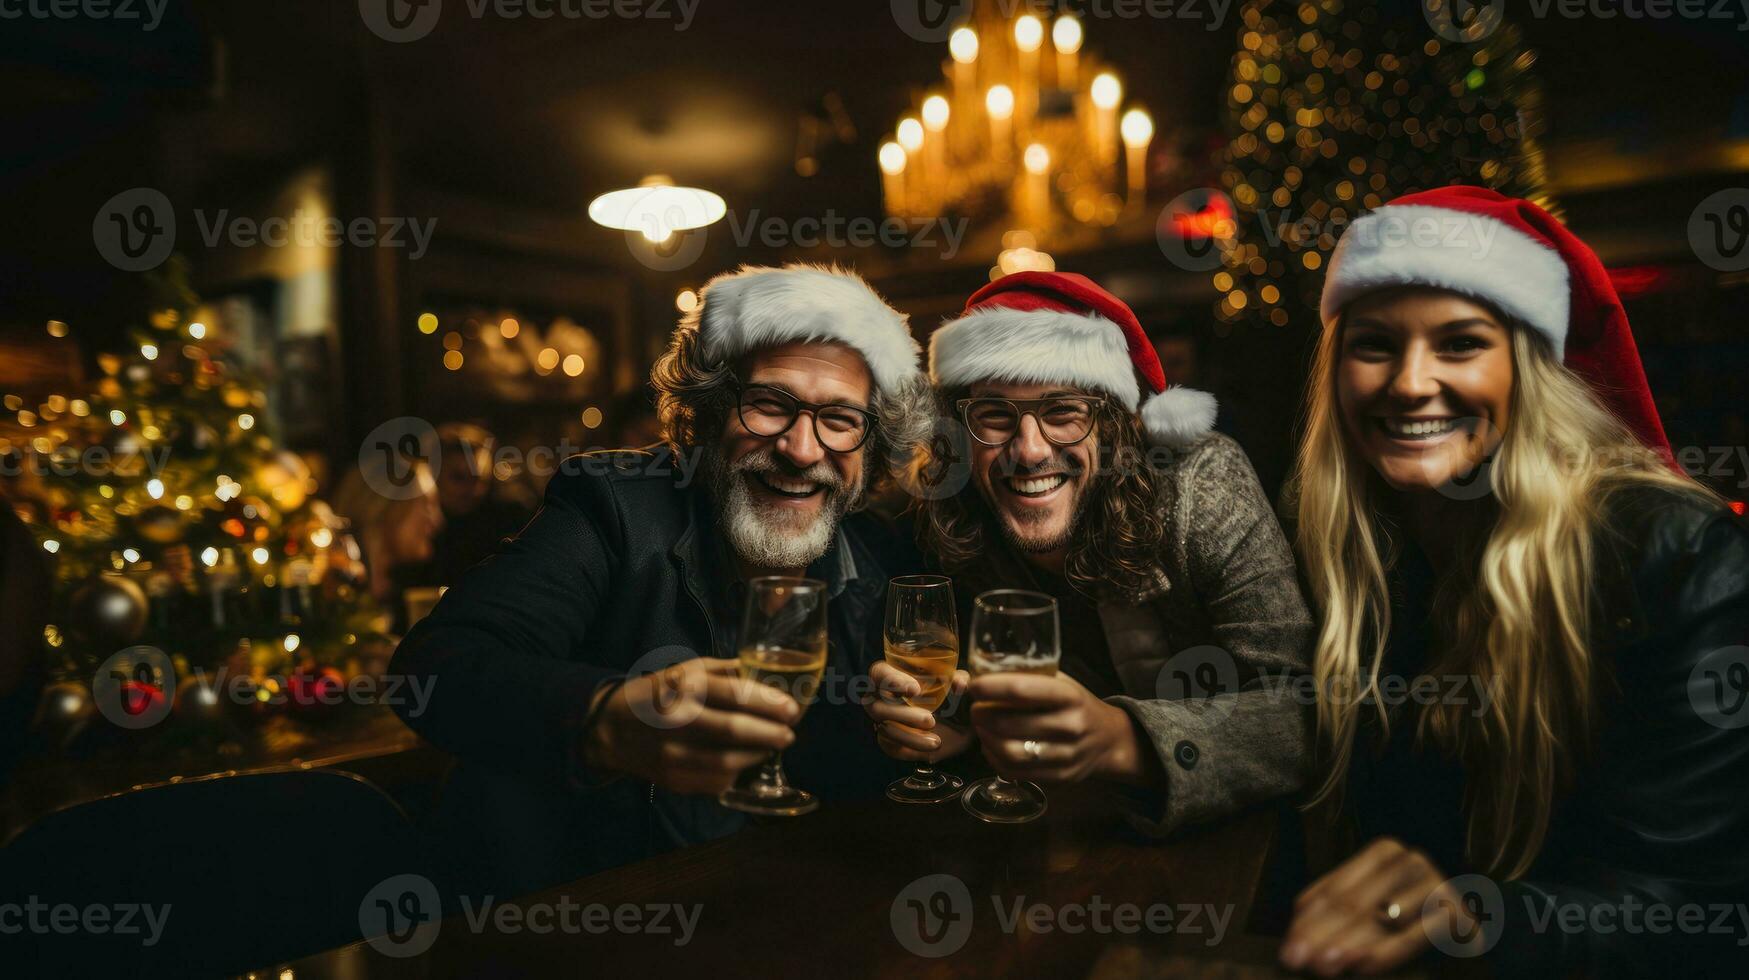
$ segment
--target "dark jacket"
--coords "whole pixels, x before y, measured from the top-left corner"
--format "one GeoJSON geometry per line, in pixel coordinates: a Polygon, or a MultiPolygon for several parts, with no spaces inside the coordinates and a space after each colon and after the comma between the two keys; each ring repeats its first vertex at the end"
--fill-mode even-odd
{"type": "MultiPolygon", "coordinates": [[[[1724,508],[1703,499],[1663,488],[1634,488],[1614,495],[1597,552],[1593,661],[1598,670],[1599,720],[1574,787],[1557,803],[1545,843],[1527,875],[1480,891],[1487,935],[1498,936],[1488,958],[1498,974],[1518,976],[1651,976],[1676,966],[1699,975],[1744,974],[1749,958],[1749,857],[1749,645],[1749,527],[1724,508]],[[1681,927],[1684,915],[1700,929],[1681,927]]],[[[1383,747],[1370,726],[1357,743],[1347,796],[1364,838],[1391,835],[1423,850],[1449,875],[1473,872],[1463,852],[1466,815],[1463,769],[1430,747],[1417,748],[1403,723],[1383,747]]],[[[1396,618],[1383,674],[1415,677],[1426,660],[1431,572],[1419,556],[1410,553],[1395,572],[1396,618]]],[[[1483,694],[1472,685],[1464,697],[1483,694]]]]}
{"type": "MultiPolygon", "coordinates": [[[[394,655],[392,671],[432,680],[429,707],[415,716],[409,703],[396,708],[419,734],[461,759],[444,803],[451,832],[491,855],[475,873],[492,874],[503,887],[536,887],[732,832],[742,824],[741,816],[704,797],[677,795],[628,778],[591,786],[575,765],[576,736],[592,694],[605,682],[698,656],[734,657],[735,613],[729,585],[736,579],[709,495],[661,453],[618,451],[570,458],[549,483],[541,510],[521,533],[468,573],[406,637],[394,655]]],[[[805,716],[784,762],[793,782],[826,800],[875,797],[903,768],[880,752],[860,705],[848,696],[850,679],[864,675],[882,652],[880,633],[887,579],[919,566],[910,537],[855,514],[841,523],[837,544],[808,571],[829,582],[829,662],[818,702],[805,716]]]]}

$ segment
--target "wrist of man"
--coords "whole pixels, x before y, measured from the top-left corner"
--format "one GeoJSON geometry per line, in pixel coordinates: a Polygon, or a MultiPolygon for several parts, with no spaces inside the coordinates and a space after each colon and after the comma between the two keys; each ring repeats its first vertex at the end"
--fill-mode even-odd
{"type": "Polygon", "coordinates": [[[1099,778],[1126,786],[1145,787],[1157,785],[1159,775],[1151,764],[1154,753],[1145,733],[1126,710],[1115,705],[1101,702],[1102,715],[1109,740],[1096,771],[1099,778]]]}
{"type": "Polygon", "coordinates": [[[609,720],[611,700],[619,694],[623,685],[623,678],[602,683],[592,695],[584,720],[579,727],[576,756],[588,782],[599,784],[610,782],[623,772],[618,764],[613,742],[613,732],[609,720]]]}

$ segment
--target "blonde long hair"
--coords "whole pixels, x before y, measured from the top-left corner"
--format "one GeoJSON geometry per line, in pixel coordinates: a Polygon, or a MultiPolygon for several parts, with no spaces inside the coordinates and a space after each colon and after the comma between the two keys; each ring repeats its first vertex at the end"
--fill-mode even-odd
{"type": "MultiPolygon", "coordinates": [[[[1598,685],[1590,650],[1594,548],[1610,492],[1632,485],[1656,485],[1704,495],[1708,492],[1668,467],[1597,401],[1583,381],[1558,362],[1546,341],[1535,331],[1503,319],[1509,325],[1514,376],[1509,422],[1487,473],[1489,497],[1472,511],[1473,533],[1461,535],[1460,560],[1443,572],[1433,604],[1437,643],[1425,672],[1482,679],[1489,691],[1479,718],[1470,705],[1438,703],[1420,711],[1415,733],[1460,762],[1466,774],[1467,852],[1472,863],[1500,878],[1521,877],[1542,847],[1557,795],[1569,785],[1591,739],[1598,685]]],[[[1297,502],[1297,548],[1320,619],[1314,659],[1319,729],[1330,770],[1314,802],[1341,795],[1365,704],[1373,703],[1386,738],[1390,728],[1378,683],[1391,623],[1387,574],[1398,553],[1388,488],[1347,442],[1334,384],[1342,328],[1325,330],[1308,390],[1308,422],[1289,492],[1297,502]]]]}

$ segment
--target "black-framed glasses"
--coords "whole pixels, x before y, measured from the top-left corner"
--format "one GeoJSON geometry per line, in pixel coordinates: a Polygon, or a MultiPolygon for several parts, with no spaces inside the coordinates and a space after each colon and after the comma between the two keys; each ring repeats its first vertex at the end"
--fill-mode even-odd
{"type": "Polygon", "coordinates": [[[1007,445],[1019,431],[1022,418],[1031,414],[1047,441],[1059,446],[1070,446],[1084,440],[1091,431],[1096,410],[1105,403],[1104,397],[1075,395],[1024,399],[981,397],[960,399],[955,403],[967,428],[975,439],[984,445],[998,447],[1007,445]]]}
{"type": "Polygon", "coordinates": [[[879,420],[875,413],[843,404],[819,404],[805,401],[782,389],[766,385],[745,385],[732,379],[731,384],[738,396],[737,411],[741,423],[749,432],[764,437],[774,437],[788,431],[794,424],[798,415],[806,411],[811,417],[816,440],[827,450],[842,454],[856,451],[867,441],[879,420]]]}

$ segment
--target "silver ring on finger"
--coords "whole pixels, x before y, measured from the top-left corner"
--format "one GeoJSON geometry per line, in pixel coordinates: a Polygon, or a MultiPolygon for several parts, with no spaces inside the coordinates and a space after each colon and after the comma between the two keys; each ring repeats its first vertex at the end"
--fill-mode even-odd
{"type": "Polygon", "coordinates": [[[1042,757],[1042,747],[1040,741],[1033,739],[1027,739],[1022,744],[1022,751],[1029,759],[1035,762],[1040,761],[1042,757]]]}

